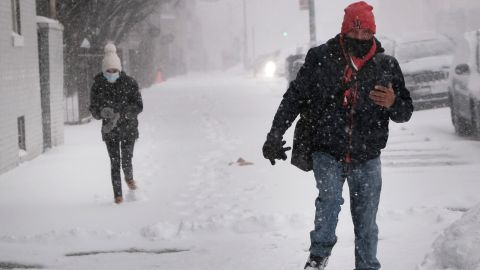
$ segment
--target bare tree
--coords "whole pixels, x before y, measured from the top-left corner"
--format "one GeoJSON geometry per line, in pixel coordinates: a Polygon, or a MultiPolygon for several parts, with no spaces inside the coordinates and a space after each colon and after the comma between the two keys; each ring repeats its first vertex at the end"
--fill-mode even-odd
{"type": "MultiPolygon", "coordinates": [[[[99,71],[99,65],[103,52],[103,47],[108,41],[112,41],[117,44],[121,43],[128,35],[133,28],[148,18],[151,14],[159,9],[163,3],[171,2],[177,0],[58,0],[55,7],[57,19],[64,25],[64,32],[65,92],[67,96],[78,94],[80,119],[89,116],[88,110],[89,88],[93,75],[99,71]],[[80,47],[86,39],[90,45],[88,49],[80,47]]],[[[36,0],[40,2],[45,0],[36,0]]]]}
{"type": "Polygon", "coordinates": [[[57,2],[57,12],[58,20],[65,26],[65,44],[68,49],[74,50],[79,47],[83,40],[87,39],[94,48],[102,47],[108,41],[112,41],[119,44],[131,30],[136,25],[146,19],[150,15],[163,3],[174,0],[63,0],[57,2]]]}

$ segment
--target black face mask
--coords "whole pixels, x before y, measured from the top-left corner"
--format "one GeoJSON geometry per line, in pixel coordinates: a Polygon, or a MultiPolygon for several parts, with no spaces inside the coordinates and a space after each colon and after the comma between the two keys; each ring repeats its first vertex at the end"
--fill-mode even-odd
{"type": "Polygon", "coordinates": [[[363,57],[368,54],[371,48],[373,43],[373,39],[365,40],[356,39],[347,37],[345,35],[344,40],[345,49],[350,53],[350,54],[356,57],[363,57]]]}

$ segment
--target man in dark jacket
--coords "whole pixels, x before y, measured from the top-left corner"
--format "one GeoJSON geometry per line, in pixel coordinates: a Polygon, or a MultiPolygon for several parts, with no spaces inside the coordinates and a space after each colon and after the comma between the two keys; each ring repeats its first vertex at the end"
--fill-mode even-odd
{"type": "Polygon", "coordinates": [[[120,60],[116,53],[116,47],[112,44],[107,44],[105,48],[105,54],[102,65],[102,72],[95,77],[93,85],[91,89],[91,97],[90,111],[95,119],[102,120],[102,139],[105,141],[110,158],[111,164],[111,177],[114,194],[114,201],[118,204],[123,202],[120,165],[123,169],[126,183],[131,190],[135,190],[137,186],[133,176],[132,160],[135,141],[139,136],[137,115],[143,111],[143,105],[141,96],[137,82],[133,78],[128,76],[123,72],[120,60]]]}
{"type": "Polygon", "coordinates": [[[380,264],[376,257],[378,236],[376,220],[382,182],[381,173],[380,152],[387,144],[389,119],[398,122],[407,122],[414,111],[409,92],[405,87],[403,75],[395,58],[383,54],[384,50],[379,42],[374,36],[376,29],[373,13],[373,7],[362,1],[350,5],[346,8],[341,33],[321,46],[310,49],[304,64],[284,95],[263,148],[263,155],[274,165],[276,159],[287,159],[286,153],[291,147],[284,147],[283,135],[297,117],[301,116],[295,129],[292,159],[292,164],[306,171],[313,170],[319,192],[316,202],[315,226],[310,235],[311,240],[310,255],[304,269],[324,269],[331,251],[337,240],[335,233],[340,207],[343,203],[342,193],[343,185],[346,179],[349,185],[351,208],[355,237],[355,269],[380,269],[380,264]]]}

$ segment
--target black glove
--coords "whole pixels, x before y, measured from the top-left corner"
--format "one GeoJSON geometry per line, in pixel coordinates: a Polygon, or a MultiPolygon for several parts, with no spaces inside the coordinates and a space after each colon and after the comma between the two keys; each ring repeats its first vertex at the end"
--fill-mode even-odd
{"type": "Polygon", "coordinates": [[[275,165],[275,159],[279,159],[286,160],[287,158],[286,151],[290,151],[291,147],[283,147],[286,143],[286,141],[284,141],[273,139],[267,139],[263,146],[262,150],[263,152],[263,156],[267,159],[269,159],[272,165],[275,165]]]}

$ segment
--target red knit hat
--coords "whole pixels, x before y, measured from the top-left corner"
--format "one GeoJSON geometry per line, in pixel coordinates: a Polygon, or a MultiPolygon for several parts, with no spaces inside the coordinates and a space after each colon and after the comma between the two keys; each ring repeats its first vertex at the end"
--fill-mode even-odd
{"type": "Polygon", "coordinates": [[[341,33],[345,34],[349,32],[353,29],[369,29],[374,33],[376,32],[376,28],[374,16],[372,11],[373,7],[365,2],[361,1],[349,5],[344,11],[345,11],[344,19],[342,25],[341,33]]]}

